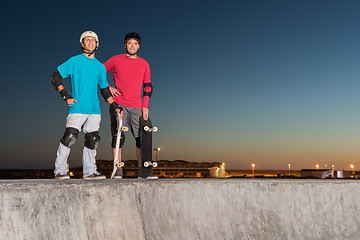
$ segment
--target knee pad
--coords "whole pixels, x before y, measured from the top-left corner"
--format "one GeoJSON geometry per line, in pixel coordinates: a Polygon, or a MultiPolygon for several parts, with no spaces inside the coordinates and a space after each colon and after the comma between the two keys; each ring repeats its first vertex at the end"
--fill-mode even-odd
{"type": "Polygon", "coordinates": [[[92,150],[97,148],[99,144],[100,140],[100,137],[98,131],[93,131],[95,132],[90,132],[85,134],[85,146],[90,149],[92,150]]]}
{"type": "MultiPolygon", "coordinates": [[[[125,141],[125,135],[122,131],[121,136],[120,143],[119,148],[120,148],[124,145],[125,141]]],[[[111,146],[114,148],[116,148],[116,144],[117,134],[116,134],[112,136],[112,142],[111,146]]]]}
{"type": "Polygon", "coordinates": [[[136,139],[135,137],[136,143],[136,147],[141,148],[141,137],[137,137],[136,139]]]}
{"type": "Polygon", "coordinates": [[[62,144],[69,148],[71,148],[75,143],[78,137],[79,131],[79,130],[75,128],[69,127],[68,129],[67,127],[63,136],[60,141],[62,144]]]}

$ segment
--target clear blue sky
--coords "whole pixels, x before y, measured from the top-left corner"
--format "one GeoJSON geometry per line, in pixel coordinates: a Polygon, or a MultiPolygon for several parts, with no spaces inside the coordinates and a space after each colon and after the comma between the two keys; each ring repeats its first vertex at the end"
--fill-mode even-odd
{"type": "MultiPolygon", "coordinates": [[[[360,116],[359,112],[360,92],[360,13],[360,1],[309,1],[305,0],[283,1],[224,1],[111,1],[44,1],[40,2],[12,1],[2,5],[0,12],[2,57],[0,61],[2,84],[1,143],[0,168],[53,168],[57,147],[65,129],[67,107],[51,84],[49,78],[55,68],[70,57],[80,53],[79,37],[84,30],[94,30],[100,37],[100,47],[95,56],[103,62],[116,54],[123,53],[123,36],[129,32],[137,32],[142,36],[143,42],[139,55],[150,62],[154,92],[150,102],[150,117],[160,130],[154,137],[154,147],[161,146],[158,159],[198,161],[218,161],[227,163],[227,168],[238,169],[250,169],[253,161],[258,169],[286,169],[289,162],[293,169],[312,168],[317,162],[322,166],[335,164],[335,169],[349,169],[349,163],[355,163],[355,169],[360,169],[360,116]]],[[[111,159],[108,106],[100,96],[102,107],[101,144],[98,150],[98,159],[111,159]]],[[[80,166],[84,135],[82,133],[70,156],[71,166],[80,166]]],[[[128,134],[123,159],[135,159],[134,140],[128,134]]]]}

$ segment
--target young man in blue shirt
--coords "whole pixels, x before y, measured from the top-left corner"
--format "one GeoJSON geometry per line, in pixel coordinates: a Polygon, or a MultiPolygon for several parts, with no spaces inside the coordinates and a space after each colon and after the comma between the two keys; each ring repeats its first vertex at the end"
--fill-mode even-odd
{"type": "Polygon", "coordinates": [[[121,110],[114,101],[110,91],[106,76],[106,70],[103,64],[95,58],[95,52],[99,45],[99,40],[97,34],[91,31],[85,31],[80,38],[80,42],[83,53],[72,57],[58,67],[51,77],[52,84],[69,106],[65,132],[60,142],[57,152],[57,157],[55,163],[55,179],[71,179],[67,173],[67,160],[70,153],[70,149],[76,142],[79,133],[82,129],[85,134],[85,143],[82,160],[83,164],[83,178],[87,180],[96,179],[105,179],[106,177],[97,172],[96,161],[96,149],[99,143],[100,139],[98,132],[100,124],[101,118],[100,104],[98,98],[98,88],[100,88],[101,93],[104,98],[118,114],[121,110]],[[71,84],[72,90],[70,95],[64,87],[61,79],[71,77],[71,84]]]}

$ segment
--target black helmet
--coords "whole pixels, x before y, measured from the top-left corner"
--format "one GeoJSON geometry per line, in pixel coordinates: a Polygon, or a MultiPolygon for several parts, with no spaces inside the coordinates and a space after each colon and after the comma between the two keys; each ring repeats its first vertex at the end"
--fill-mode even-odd
{"type": "Polygon", "coordinates": [[[135,33],[129,33],[125,36],[124,41],[125,44],[129,39],[135,39],[140,45],[141,43],[141,39],[139,34],[135,33]]]}

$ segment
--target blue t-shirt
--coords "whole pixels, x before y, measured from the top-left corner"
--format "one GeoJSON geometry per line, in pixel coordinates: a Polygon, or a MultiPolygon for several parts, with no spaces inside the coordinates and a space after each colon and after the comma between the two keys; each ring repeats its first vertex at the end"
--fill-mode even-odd
{"type": "Polygon", "coordinates": [[[98,96],[98,85],[100,89],[108,87],[108,84],[106,74],[106,69],[104,65],[95,58],[87,58],[84,54],[80,54],[70,58],[64,63],[57,68],[62,78],[71,77],[72,97],[79,102],[77,104],[76,102],[69,107],[68,112],[70,114],[80,113],[81,114],[101,114],[99,101],[98,96]]]}

